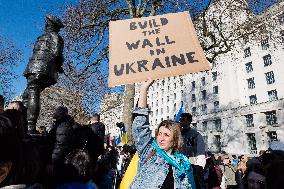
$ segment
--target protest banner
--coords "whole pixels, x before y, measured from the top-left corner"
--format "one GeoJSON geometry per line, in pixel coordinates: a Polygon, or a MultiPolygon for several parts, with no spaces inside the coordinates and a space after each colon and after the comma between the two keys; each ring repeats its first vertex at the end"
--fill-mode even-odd
{"type": "Polygon", "coordinates": [[[158,79],[171,76],[182,75],[195,72],[209,70],[209,65],[198,40],[196,32],[188,12],[183,12],[179,13],[172,13],[163,15],[146,17],[115,21],[111,21],[109,25],[109,41],[110,45],[109,52],[109,86],[134,83],[144,81],[149,77],[153,79],[158,79]]]}

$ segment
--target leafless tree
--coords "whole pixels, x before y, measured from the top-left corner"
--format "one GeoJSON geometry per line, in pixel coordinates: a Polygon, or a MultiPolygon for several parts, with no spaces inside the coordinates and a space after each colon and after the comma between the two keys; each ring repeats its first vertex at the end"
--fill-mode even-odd
{"type": "MultiPolygon", "coordinates": [[[[106,0],[81,0],[78,4],[67,8],[64,14],[65,30],[64,36],[66,44],[65,78],[62,83],[67,86],[75,88],[83,93],[87,98],[87,107],[94,107],[94,99],[98,99],[98,97],[110,91],[107,85],[107,75],[106,74],[108,66],[108,23],[112,20],[141,17],[170,12],[189,10],[191,14],[198,34],[199,39],[209,62],[213,63],[219,56],[228,52],[233,48],[237,41],[242,39],[248,35],[255,34],[261,24],[261,20],[255,19],[245,0],[212,0],[207,4],[201,3],[197,0],[191,2],[184,0],[106,0]]],[[[123,122],[125,123],[127,130],[128,138],[131,144],[131,129],[132,115],[131,111],[134,105],[135,86],[132,84],[125,85],[124,98],[123,122]]]]}
{"type": "Polygon", "coordinates": [[[53,121],[53,117],[52,116],[56,108],[60,106],[64,106],[68,108],[68,111],[71,116],[74,117],[75,121],[81,124],[87,124],[88,118],[89,118],[87,113],[84,109],[84,107],[82,104],[82,93],[73,89],[71,90],[63,88],[56,86],[51,86],[53,87],[46,88],[41,94],[41,109],[37,125],[44,126],[48,128],[52,126],[53,121]]]}
{"type": "Polygon", "coordinates": [[[0,37],[0,85],[3,89],[6,98],[11,98],[13,92],[12,80],[15,79],[16,75],[14,71],[14,70],[17,65],[17,61],[20,60],[21,56],[21,52],[16,48],[12,42],[5,38],[1,36],[0,37]]]}

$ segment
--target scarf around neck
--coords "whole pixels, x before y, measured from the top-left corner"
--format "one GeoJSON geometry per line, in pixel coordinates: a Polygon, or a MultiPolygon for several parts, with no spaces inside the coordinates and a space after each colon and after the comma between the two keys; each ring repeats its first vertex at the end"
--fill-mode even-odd
{"type": "Polygon", "coordinates": [[[159,147],[157,141],[153,139],[152,143],[157,153],[167,161],[167,163],[173,166],[179,170],[178,175],[179,178],[184,178],[186,175],[188,178],[192,189],[195,189],[195,184],[193,175],[193,171],[191,165],[191,164],[188,158],[182,154],[177,152],[174,152],[173,156],[168,154],[167,152],[159,147]],[[177,159],[181,160],[178,163],[177,159]]]}

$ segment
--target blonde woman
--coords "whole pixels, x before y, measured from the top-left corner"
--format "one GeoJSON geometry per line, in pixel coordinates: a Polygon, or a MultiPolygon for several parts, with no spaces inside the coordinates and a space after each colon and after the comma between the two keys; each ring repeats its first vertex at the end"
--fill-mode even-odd
{"type": "Polygon", "coordinates": [[[190,162],[183,154],[178,153],[182,145],[182,138],[178,123],[167,120],[163,121],[159,124],[154,138],[151,137],[151,131],[149,128],[149,111],[147,108],[147,92],[153,81],[150,77],[148,80],[143,83],[140,89],[140,96],[138,102],[138,107],[133,111],[134,115],[134,119],[132,127],[133,136],[139,157],[139,164],[137,174],[129,189],[172,189],[176,188],[183,189],[195,189],[195,186],[190,162]]]}
{"type": "Polygon", "coordinates": [[[242,179],[247,168],[246,164],[248,160],[248,159],[245,155],[241,155],[239,158],[239,162],[237,166],[236,177],[235,176],[237,184],[239,186],[240,186],[242,179]]]}

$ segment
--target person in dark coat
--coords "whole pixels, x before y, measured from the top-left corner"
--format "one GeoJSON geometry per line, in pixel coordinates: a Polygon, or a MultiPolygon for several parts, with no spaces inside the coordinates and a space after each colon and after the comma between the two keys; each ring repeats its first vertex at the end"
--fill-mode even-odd
{"type": "Polygon", "coordinates": [[[183,138],[183,142],[182,153],[186,155],[189,159],[191,161],[194,173],[196,188],[200,189],[204,187],[204,173],[203,166],[204,168],[206,162],[205,157],[205,145],[204,140],[201,134],[195,129],[191,127],[192,117],[193,116],[189,113],[182,113],[179,119],[181,129],[181,133],[183,138]]]}
{"type": "Polygon", "coordinates": [[[67,108],[63,106],[59,106],[55,111],[53,117],[55,119],[54,126],[51,130],[50,133],[51,137],[52,137],[54,142],[53,149],[51,157],[52,163],[60,162],[64,162],[64,157],[68,151],[70,151],[72,141],[73,127],[74,123],[75,125],[74,119],[69,115],[68,114],[68,110],[67,108]]]}
{"type": "Polygon", "coordinates": [[[220,184],[221,186],[222,178],[223,174],[221,169],[220,168],[216,163],[215,159],[211,157],[206,160],[206,162],[205,169],[207,177],[205,180],[206,184],[206,189],[221,189],[220,184]]]}
{"type": "Polygon", "coordinates": [[[103,152],[104,146],[105,130],[105,125],[101,122],[100,121],[100,115],[98,114],[94,114],[90,121],[90,122],[89,126],[97,137],[98,137],[99,141],[98,145],[98,149],[101,150],[100,153],[101,155],[103,152]]]}
{"type": "Polygon", "coordinates": [[[45,149],[46,159],[43,161],[46,161],[46,170],[48,177],[47,181],[46,181],[45,185],[48,185],[47,188],[53,188],[64,180],[64,162],[65,158],[72,148],[73,134],[73,127],[75,124],[74,120],[68,113],[68,109],[63,106],[59,106],[54,112],[53,117],[55,120],[52,128],[48,134],[46,139],[47,143],[45,149]]]}
{"type": "Polygon", "coordinates": [[[105,135],[105,125],[101,122],[100,121],[100,115],[96,113],[96,114],[93,115],[90,121],[90,126],[93,131],[96,135],[98,135],[99,138],[103,140],[105,135]]]}

